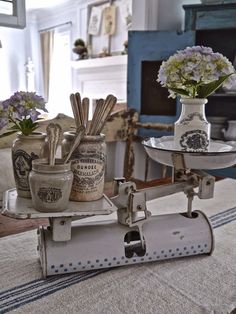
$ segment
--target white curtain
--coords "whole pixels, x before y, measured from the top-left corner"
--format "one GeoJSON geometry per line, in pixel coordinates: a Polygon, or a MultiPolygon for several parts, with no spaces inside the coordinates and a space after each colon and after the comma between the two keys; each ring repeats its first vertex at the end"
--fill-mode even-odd
{"type": "Polygon", "coordinates": [[[67,25],[67,27],[60,27],[59,29],[55,29],[54,38],[54,46],[53,53],[51,61],[50,74],[50,80],[49,97],[47,105],[47,108],[49,112],[48,116],[52,118],[56,116],[59,113],[63,113],[67,115],[72,116],[72,112],[70,103],[69,96],[72,90],[71,65],[71,49],[70,30],[67,25]]]}
{"type": "Polygon", "coordinates": [[[48,101],[49,95],[50,74],[52,55],[53,55],[54,39],[54,30],[50,30],[50,31],[41,32],[40,35],[41,48],[42,62],[43,79],[44,93],[44,97],[46,102],[48,101]]]}

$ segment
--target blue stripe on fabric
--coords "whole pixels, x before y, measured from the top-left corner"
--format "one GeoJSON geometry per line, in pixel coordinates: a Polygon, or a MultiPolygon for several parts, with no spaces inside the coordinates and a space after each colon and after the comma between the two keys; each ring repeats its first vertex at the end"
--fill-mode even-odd
{"type": "Polygon", "coordinates": [[[57,281],[57,280],[61,279],[61,276],[53,276],[47,279],[37,279],[28,283],[21,285],[17,286],[16,288],[12,288],[4,291],[0,293],[0,301],[13,296],[17,294],[22,293],[22,291],[26,292],[27,290],[36,288],[46,284],[48,284],[51,282],[57,281]]]}
{"type": "Polygon", "coordinates": [[[215,229],[219,227],[229,223],[236,220],[236,216],[232,218],[224,221],[223,219],[220,223],[219,223],[213,227],[215,229]]]}
{"type": "MultiPolygon", "coordinates": [[[[68,277],[60,279],[62,280],[56,283],[52,284],[48,287],[45,285],[40,289],[34,291],[33,292],[31,288],[29,292],[29,294],[25,294],[21,296],[17,297],[13,300],[8,301],[2,304],[3,306],[7,306],[12,304],[13,303],[21,300],[22,299],[29,298],[29,297],[37,292],[38,293],[42,292],[50,288],[50,289],[54,287],[63,285],[65,282],[69,282],[68,283],[74,280],[78,280],[86,276],[89,272],[84,273],[84,272],[75,275],[69,278],[68,277]]],[[[21,292],[20,294],[22,294],[21,292]]]]}
{"type": "Polygon", "coordinates": [[[229,213],[230,215],[231,212],[235,212],[236,211],[236,207],[232,208],[231,208],[220,213],[215,214],[210,217],[210,219],[211,221],[217,219],[217,217],[228,214],[229,213]]]}
{"type": "Polygon", "coordinates": [[[13,303],[9,305],[3,304],[2,308],[2,310],[0,306],[0,313],[2,314],[7,313],[12,310],[16,309],[24,305],[32,302],[63,289],[71,286],[75,284],[95,276],[99,274],[107,271],[109,269],[102,269],[104,270],[93,271],[95,272],[90,271],[88,272],[83,276],[75,276],[75,278],[71,278],[71,280],[66,280],[59,285],[54,285],[52,288],[51,286],[46,289],[42,289],[41,291],[36,291],[35,293],[31,293],[30,295],[24,296],[21,298],[16,299],[13,303]],[[17,303],[17,299],[18,301],[20,303],[17,303]],[[33,294],[37,293],[37,295],[33,294]],[[29,297],[31,295],[30,299],[29,297]]]}
{"type": "MultiPolygon", "coordinates": [[[[17,286],[17,287],[0,292],[0,300],[5,300],[10,298],[15,297],[14,299],[6,302],[0,306],[0,313],[2,314],[18,308],[24,305],[32,302],[42,298],[63,289],[75,284],[83,281],[104,272],[108,271],[110,269],[100,269],[102,270],[90,271],[81,273],[81,272],[74,275],[70,275],[69,279],[67,274],[66,278],[62,275],[50,277],[49,279],[37,279],[27,283],[17,286]],[[37,289],[29,294],[25,294],[27,291],[37,289]],[[20,296],[23,292],[24,296],[20,296]]],[[[233,213],[236,212],[236,208],[232,208],[220,213],[213,215],[209,218],[214,229],[224,225],[232,221],[236,220],[236,215],[233,213]]]]}

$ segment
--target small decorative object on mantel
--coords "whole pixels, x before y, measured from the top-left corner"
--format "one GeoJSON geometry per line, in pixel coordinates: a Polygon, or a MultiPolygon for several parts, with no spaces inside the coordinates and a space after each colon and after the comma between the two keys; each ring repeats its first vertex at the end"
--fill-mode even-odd
{"type": "Polygon", "coordinates": [[[181,114],[177,122],[175,122],[174,133],[174,142],[176,150],[195,152],[202,152],[207,151],[210,141],[210,124],[207,120],[205,114],[205,105],[207,102],[207,97],[217,90],[219,87],[224,86],[230,88],[236,81],[235,69],[229,60],[220,53],[214,53],[210,47],[194,46],[179,51],[167,60],[163,62],[159,70],[158,79],[162,86],[168,88],[171,97],[174,98],[178,95],[181,95],[182,110],[181,114]]]}
{"type": "Polygon", "coordinates": [[[122,55],[124,55],[128,54],[128,40],[127,40],[123,43],[124,49],[122,52],[122,55]]]}
{"type": "Polygon", "coordinates": [[[87,59],[88,57],[88,50],[86,46],[84,41],[81,39],[76,39],[74,43],[74,48],[71,50],[79,56],[78,59],[79,60],[87,59]]]}
{"type": "Polygon", "coordinates": [[[80,142],[74,150],[70,159],[74,176],[70,198],[73,201],[93,201],[102,198],[104,189],[105,170],[106,160],[106,149],[105,136],[101,132],[116,103],[117,98],[112,95],[108,95],[105,100],[103,99],[99,99],[91,122],[88,122],[88,111],[89,103],[88,98],[81,99],[80,93],[70,94],[70,99],[77,129],[76,132],[65,132],[62,144],[62,158],[66,158],[73,146],[75,139],[79,135],[80,142]],[[80,136],[78,133],[83,132],[81,126],[85,127],[85,135],[80,136]]]}
{"type": "Polygon", "coordinates": [[[23,197],[31,197],[30,189],[29,185],[28,178],[32,165],[32,160],[42,157],[47,153],[45,144],[46,134],[41,132],[35,132],[38,126],[37,120],[41,114],[41,111],[47,112],[44,99],[33,92],[25,92],[21,91],[15,93],[8,99],[2,102],[0,113],[0,129],[2,129],[10,124],[6,132],[2,133],[0,137],[3,137],[18,132],[17,139],[13,142],[12,151],[12,158],[14,175],[18,196],[23,197]]]}
{"type": "Polygon", "coordinates": [[[106,47],[105,46],[99,54],[100,59],[101,58],[109,56],[111,56],[111,55],[106,47]]]}

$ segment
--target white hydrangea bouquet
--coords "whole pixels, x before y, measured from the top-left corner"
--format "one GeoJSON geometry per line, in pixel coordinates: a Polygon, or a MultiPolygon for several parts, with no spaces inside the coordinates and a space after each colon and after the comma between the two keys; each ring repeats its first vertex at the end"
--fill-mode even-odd
{"type": "Polygon", "coordinates": [[[207,120],[205,114],[205,105],[208,101],[206,98],[222,86],[229,88],[236,83],[235,69],[229,60],[220,53],[214,53],[211,48],[200,46],[193,46],[177,52],[166,61],[163,61],[159,70],[157,81],[164,87],[168,88],[169,93],[169,97],[175,98],[177,95],[181,96],[182,110],[179,119],[175,122],[174,131],[174,146],[176,150],[192,152],[204,152],[208,150],[210,142],[210,124],[207,120]]]}
{"type": "Polygon", "coordinates": [[[235,69],[230,61],[220,53],[214,53],[210,47],[196,46],[188,47],[186,49],[178,51],[166,61],[163,61],[158,74],[158,82],[164,87],[168,88],[171,97],[174,98],[178,95],[185,97],[196,98],[206,98],[223,85],[224,87],[229,88],[236,83],[235,69]]]}

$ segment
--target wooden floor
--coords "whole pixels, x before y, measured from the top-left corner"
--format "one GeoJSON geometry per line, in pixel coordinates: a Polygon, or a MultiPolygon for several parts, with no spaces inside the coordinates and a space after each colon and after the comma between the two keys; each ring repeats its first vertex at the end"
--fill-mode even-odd
{"type": "Polygon", "coordinates": [[[26,219],[22,220],[10,218],[2,215],[0,215],[0,237],[4,237],[5,236],[19,233],[30,230],[35,229],[40,225],[48,225],[48,219],[26,219]]]}

